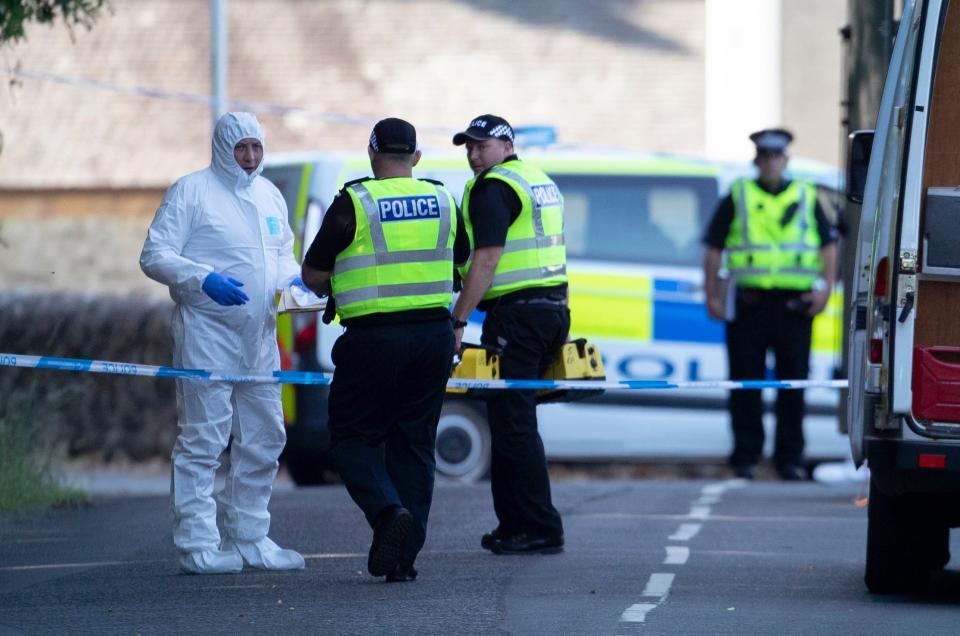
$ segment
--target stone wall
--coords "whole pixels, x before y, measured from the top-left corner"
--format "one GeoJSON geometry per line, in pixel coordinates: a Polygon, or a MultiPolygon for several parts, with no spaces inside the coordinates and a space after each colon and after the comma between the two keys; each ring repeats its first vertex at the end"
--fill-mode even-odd
{"type": "MultiPolygon", "coordinates": [[[[0,367],[0,393],[3,418],[30,418],[41,440],[51,439],[64,447],[69,457],[87,457],[101,461],[124,460],[140,461],[169,455],[177,433],[174,382],[167,379],[0,367]]],[[[172,301],[146,297],[0,292],[0,352],[123,361],[154,365],[170,365],[171,358],[169,331],[172,301]]]]}

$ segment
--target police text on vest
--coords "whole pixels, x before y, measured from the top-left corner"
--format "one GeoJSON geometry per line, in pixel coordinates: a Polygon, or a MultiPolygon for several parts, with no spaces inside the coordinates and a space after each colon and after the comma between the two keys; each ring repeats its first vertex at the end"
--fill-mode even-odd
{"type": "Polygon", "coordinates": [[[440,217],[440,208],[438,198],[434,195],[421,195],[419,196],[412,196],[385,198],[377,201],[381,222],[412,220],[417,220],[440,217]]]}

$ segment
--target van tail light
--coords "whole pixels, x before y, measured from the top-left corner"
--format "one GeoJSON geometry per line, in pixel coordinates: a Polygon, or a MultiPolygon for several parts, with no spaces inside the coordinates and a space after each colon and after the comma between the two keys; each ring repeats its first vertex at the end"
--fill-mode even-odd
{"type": "Polygon", "coordinates": [[[302,355],[315,347],[317,338],[317,321],[314,319],[308,322],[304,327],[297,332],[294,342],[294,349],[297,353],[302,355]]]}
{"type": "Polygon", "coordinates": [[[886,256],[881,258],[876,268],[873,293],[874,297],[886,297],[888,292],[889,264],[889,260],[886,256]]]}
{"type": "Polygon", "coordinates": [[[882,338],[872,338],[869,342],[869,357],[870,363],[877,364],[881,364],[883,361],[883,351],[884,343],[882,338]]]}
{"type": "Polygon", "coordinates": [[[918,454],[918,468],[935,469],[945,469],[946,465],[946,459],[945,455],[939,454],[918,454]]]}

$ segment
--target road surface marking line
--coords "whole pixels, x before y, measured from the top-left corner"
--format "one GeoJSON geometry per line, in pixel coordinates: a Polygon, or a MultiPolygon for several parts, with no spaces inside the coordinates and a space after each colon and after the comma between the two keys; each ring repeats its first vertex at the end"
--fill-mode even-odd
{"type": "Polygon", "coordinates": [[[670,565],[682,565],[686,563],[690,554],[690,549],[685,546],[666,546],[666,557],[663,564],[670,565]]]}
{"type": "Polygon", "coordinates": [[[675,573],[652,573],[649,578],[642,594],[643,597],[656,597],[661,599],[667,595],[674,579],[675,573]]]}
{"type": "Polygon", "coordinates": [[[311,554],[301,554],[306,559],[331,559],[344,558],[365,557],[369,555],[362,553],[315,553],[311,554]]]}
{"type": "MultiPolygon", "coordinates": [[[[107,566],[120,566],[136,564],[153,563],[165,561],[166,560],[150,560],[146,561],[136,560],[128,561],[75,562],[71,563],[60,563],[13,566],[0,566],[0,571],[25,571],[38,570],[61,569],[102,567],[107,566]]],[[[301,555],[306,559],[328,559],[349,558],[366,557],[367,555],[363,553],[317,553],[315,554],[307,554],[301,555]]]]}
{"type": "Polygon", "coordinates": [[[698,523],[682,523],[674,534],[668,537],[668,540],[673,541],[686,541],[691,539],[696,536],[702,527],[702,524],[698,523]]]}
{"type": "Polygon", "coordinates": [[[647,603],[638,603],[627,608],[622,614],[620,620],[622,622],[645,622],[646,614],[657,607],[657,604],[647,603]]]}
{"type": "Polygon", "coordinates": [[[101,562],[65,563],[32,565],[12,566],[8,566],[0,567],[0,571],[27,571],[36,570],[59,569],[81,568],[137,564],[141,564],[149,562],[157,562],[155,561],[105,561],[101,562]]]}
{"type": "Polygon", "coordinates": [[[692,519],[696,519],[705,520],[709,518],[711,511],[709,506],[703,506],[693,505],[688,515],[688,517],[692,519]]]}
{"type": "Polygon", "coordinates": [[[700,491],[705,495],[719,495],[730,489],[740,488],[747,485],[747,480],[741,479],[731,479],[725,481],[707,485],[700,491]]]}
{"type": "Polygon", "coordinates": [[[720,501],[720,495],[702,495],[695,503],[695,505],[714,505],[720,501]]]}

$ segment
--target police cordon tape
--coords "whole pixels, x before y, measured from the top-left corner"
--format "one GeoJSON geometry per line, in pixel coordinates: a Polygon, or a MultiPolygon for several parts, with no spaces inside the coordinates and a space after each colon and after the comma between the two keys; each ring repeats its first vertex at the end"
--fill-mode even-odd
{"type": "MultiPolygon", "coordinates": [[[[0,366],[135,376],[170,378],[200,381],[244,383],[270,383],[312,385],[330,385],[332,375],[320,372],[275,371],[270,375],[256,375],[195,369],[188,369],[98,360],[0,353],[0,366]]],[[[796,380],[696,381],[634,380],[608,381],[580,380],[485,380],[450,378],[447,388],[476,389],[548,390],[556,389],[594,391],[599,389],[608,390],[711,390],[838,388],[847,388],[848,380],[796,380]]]]}

